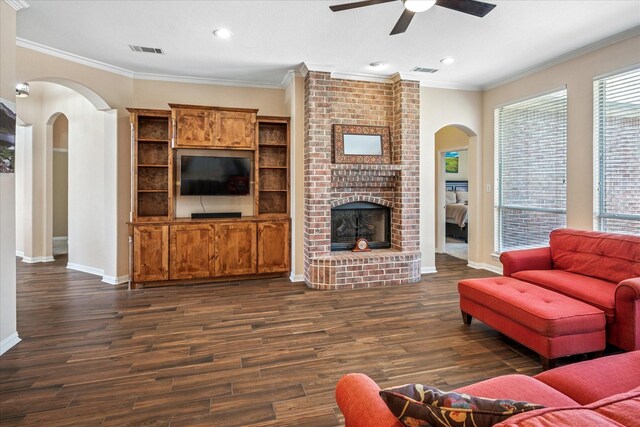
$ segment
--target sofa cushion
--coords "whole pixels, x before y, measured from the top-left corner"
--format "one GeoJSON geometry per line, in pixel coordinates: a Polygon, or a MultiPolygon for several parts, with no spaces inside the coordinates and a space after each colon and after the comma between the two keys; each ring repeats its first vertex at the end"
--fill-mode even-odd
{"type": "Polygon", "coordinates": [[[525,375],[517,374],[505,375],[489,379],[456,389],[457,392],[475,395],[493,399],[507,398],[519,401],[523,401],[536,402],[545,406],[573,406],[579,403],[561,392],[542,382],[534,378],[525,375]]]}
{"type": "Polygon", "coordinates": [[[538,285],[576,299],[596,307],[603,311],[607,317],[613,318],[615,311],[615,293],[617,284],[599,279],[570,272],[561,270],[526,270],[514,273],[512,277],[524,281],[538,285]]]}
{"type": "Polygon", "coordinates": [[[567,229],[557,229],[550,232],[550,246],[554,268],[618,283],[623,280],[635,277],[640,277],[640,236],[636,236],[608,233],[567,229]]]}
{"type": "Polygon", "coordinates": [[[601,400],[586,407],[621,424],[627,426],[640,426],[640,387],[625,393],[618,394],[601,400]]]}
{"type": "Polygon", "coordinates": [[[598,413],[593,410],[580,407],[574,407],[570,408],[547,408],[517,415],[505,421],[495,425],[494,427],[553,427],[557,426],[568,427],[584,427],[588,426],[607,427],[622,427],[623,425],[606,417],[598,413]]]}
{"type": "Polygon", "coordinates": [[[568,396],[581,405],[585,405],[616,394],[628,391],[640,386],[640,351],[634,351],[564,366],[543,372],[535,376],[535,379],[568,396]]]}
{"type": "Polygon", "coordinates": [[[419,426],[423,425],[449,427],[473,425],[477,427],[490,426],[502,421],[515,414],[543,408],[540,404],[503,399],[491,399],[472,396],[468,394],[456,392],[445,392],[433,387],[417,384],[407,384],[407,385],[381,390],[380,395],[391,411],[400,421],[409,426],[419,426]]]}

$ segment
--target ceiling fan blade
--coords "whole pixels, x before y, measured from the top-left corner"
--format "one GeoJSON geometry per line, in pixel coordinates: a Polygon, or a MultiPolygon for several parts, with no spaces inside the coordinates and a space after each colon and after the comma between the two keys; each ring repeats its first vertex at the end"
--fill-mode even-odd
{"type": "Polygon", "coordinates": [[[479,17],[483,17],[493,10],[497,6],[494,4],[492,4],[474,0],[437,0],[436,5],[447,8],[464,13],[479,17]]]}
{"type": "Polygon", "coordinates": [[[410,11],[407,9],[405,9],[394,27],[389,35],[396,35],[394,34],[404,33],[409,25],[415,14],[415,12],[410,11]]]}
{"type": "Polygon", "coordinates": [[[330,6],[330,9],[334,12],[369,6],[393,1],[397,0],[365,0],[356,2],[337,5],[330,6]]]}

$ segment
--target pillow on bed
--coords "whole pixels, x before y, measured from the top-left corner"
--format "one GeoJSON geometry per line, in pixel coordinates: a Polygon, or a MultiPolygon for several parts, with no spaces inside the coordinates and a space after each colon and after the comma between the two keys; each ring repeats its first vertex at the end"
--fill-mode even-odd
{"type": "Polygon", "coordinates": [[[452,191],[447,191],[446,194],[446,204],[455,204],[456,202],[456,193],[452,191]]]}
{"type": "Polygon", "coordinates": [[[468,201],[468,192],[459,191],[455,193],[456,197],[458,203],[467,203],[468,201]]]}

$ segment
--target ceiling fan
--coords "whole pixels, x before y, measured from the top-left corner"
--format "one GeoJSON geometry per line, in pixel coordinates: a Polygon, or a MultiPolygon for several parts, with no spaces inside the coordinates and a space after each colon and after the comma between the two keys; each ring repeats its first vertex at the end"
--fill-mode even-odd
{"type": "MultiPolygon", "coordinates": [[[[408,27],[415,14],[429,9],[435,5],[479,17],[483,17],[489,13],[496,5],[474,0],[402,0],[405,9],[389,35],[404,33],[408,27]]],[[[352,9],[390,2],[395,0],[366,0],[356,2],[330,6],[330,9],[334,12],[342,11],[352,9]]]]}

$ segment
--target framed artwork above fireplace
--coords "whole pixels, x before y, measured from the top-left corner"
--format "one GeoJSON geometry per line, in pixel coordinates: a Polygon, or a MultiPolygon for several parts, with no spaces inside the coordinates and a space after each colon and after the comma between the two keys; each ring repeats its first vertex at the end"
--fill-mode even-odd
{"type": "Polygon", "coordinates": [[[390,143],[390,134],[389,127],[383,126],[369,126],[355,125],[333,124],[333,134],[334,162],[344,164],[391,164],[390,143]]]}

